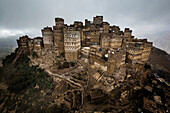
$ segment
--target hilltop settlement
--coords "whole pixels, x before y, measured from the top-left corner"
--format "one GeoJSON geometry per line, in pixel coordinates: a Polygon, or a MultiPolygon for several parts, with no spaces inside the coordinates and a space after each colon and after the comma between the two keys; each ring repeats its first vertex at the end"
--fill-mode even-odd
{"type": "MultiPolygon", "coordinates": [[[[55,25],[52,27],[45,27],[41,29],[42,37],[38,37],[32,38],[26,35],[21,37],[17,40],[18,47],[12,64],[18,63],[20,58],[23,54],[27,56],[29,60],[28,66],[36,68],[33,69],[41,69],[50,76],[52,80],[53,88],[47,88],[42,90],[41,87],[46,85],[41,82],[29,86],[36,90],[40,90],[40,94],[44,95],[37,98],[43,98],[45,101],[47,97],[51,99],[48,104],[39,104],[41,110],[35,108],[34,99],[31,103],[28,108],[23,110],[23,112],[30,112],[33,108],[35,112],[40,111],[44,111],[49,112],[50,107],[54,105],[58,106],[57,111],[60,106],[63,112],[94,112],[133,113],[137,112],[141,113],[143,112],[152,113],[161,113],[168,112],[168,102],[169,94],[164,92],[169,92],[169,83],[165,80],[163,78],[161,74],[153,70],[148,61],[152,48],[152,42],[148,42],[147,39],[139,39],[132,35],[132,31],[129,27],[122,30],[117,25],[111,25],[107,22],[103,21],[103,16],[95,16],[92,21],[85,19],[85,24],[80,21],[74,21],[74,23],[70,25],[65,24],[63,18],[55,18],[55,25]]],[[[14,110],[23,109],[16,105],[14,110]]],[[[25,101],[20,105],[22,106],[28,105],[24,103],[30,103],[25,101]]],[[[32,90],[24,89],[29,94],[32,90]]],[[[4,109],[0,111],[5,111],[5,107],[4,109]]],[[[23,82],[22,78],[21,82],[23,82]]]]}
{"type": "MultiPolygon", "coordinates": [[[[80,59],[84,59],[92,62],[96,65],[100,66],[103,71],[111,74],[122,66],[126,63],[132,64],[136,63],[140,63],[142,64],[147,63],[150,53],[152,46],[152,42],[148,42],[147,39],[138,39],[132,36],[132,32],[129,28],[125,28],[122,32],[118,26],[112,26],[107,22],[103,22],[103,16],[95,16],[92,22],[86,19],[85,22],[85,27],[82,22],[76,21],[71,25],[64,24],[64,19],[60,18],[55,18],[56,25],[52,28],[48,26],[41,30],[42,32],[42,37],[30,38],[27,36],[20,37],[17,41],[19,49],[18,53],[25,53],[31,56],[34,51],[41,57],[44,51],[49,50],[53,52],[59,56],[60,54],[64,54],[65,58],[67,62],[76,62],[80,59]]],[[[52,59],[47,59],[50,60],[52,59]]]]}

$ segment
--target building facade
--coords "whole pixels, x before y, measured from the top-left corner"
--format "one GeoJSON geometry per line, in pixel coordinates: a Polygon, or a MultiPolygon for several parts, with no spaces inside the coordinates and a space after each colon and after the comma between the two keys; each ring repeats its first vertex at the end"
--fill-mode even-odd
{"type": "Polygon", "coordinates": [[[64,19],[62,18],[55,18],[55,24],[52,29],[51,27],[45,27],[42,31],[42,37],[43,38],[39,37],[32,39],[27,36],[20,37],[20,38],[21,39],[17,40],[19,49],[20,48],[24,48],[22,50],[31,54],[31,52],[36,50],[40,50],[44,48],[48,48],[55,47],[56,51],[57,49],[59,53],[65,53],[65,57],[67,61],[77,61],[80,53],[83,57],[87,58],[91,61],[106,67],[108,72],[111,73],[120,68],[120,66],[126,63],[134,64],[135,63],[146,63],[148,60],[152,46],[152,42],[148,42],[147,39],[138,39],[133,37],[135,36],[132,36],[132,32],[129,28],[125,28],[124,31],[120,31],[122,30],[117,26],[113,25],[111,26],[108,22],[104,22],[103,20],[103,16],[95,16],[92,21],[85,19],[85,25],[83,25],[83,22],[79,21],[74,21],[74,23],[70,25],[64,24],[64,19]]]}
{"type": "Polygon", "coordinates": [[[64,30],[64,45],[65,57],[67,61],[77,61],[79,54],[81,46],[80,37],[80,31],[73,30],[75,29],[73,28],[68,28],[64,30]]]}
{"type": "Polygon", "coordinates": [[[54,40],[53,42],[54,37],[53,39],[54,36],[52,28],[47,26],[46,28],[45,26],[45,28],[40,31],[42,31],[43,43],[45,48],[48,48],[54,45],[54,40]]]}

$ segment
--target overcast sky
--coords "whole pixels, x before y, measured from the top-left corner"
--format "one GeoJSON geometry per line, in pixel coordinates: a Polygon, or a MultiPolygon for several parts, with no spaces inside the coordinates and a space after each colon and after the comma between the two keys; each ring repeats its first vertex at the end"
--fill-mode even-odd
{"type": "Polygon", "coordinates": [[[66,24],[71,24],[76,20],[84,22],[85,18],[92,20],[93,16],[100,15],[104,15],[104,20],[109,22],[112,25],[119,25],[122,30],[126,27],[130,27],[133,31],[133,34],[137,37],[142,37],[147,35],[145,34],[150,34],[170,30],[170,0],[0,0],[0,38],[8,37],[9,36],[22,35],[26,34],[32,37],[41,36],[41,29],[46,26],[54,26],[54,17],[60,17],[64,18],[66,24]]]}

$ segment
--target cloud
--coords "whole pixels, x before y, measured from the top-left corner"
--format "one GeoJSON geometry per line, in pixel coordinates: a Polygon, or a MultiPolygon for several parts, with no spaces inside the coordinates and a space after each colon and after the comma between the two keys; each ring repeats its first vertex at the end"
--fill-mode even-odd
{"type": "Polygon", "coordinates": [[[3,37],[15,36],[19,34],[24,34],[24,32],[19,30],[10,30],[4,29],[0,29],[0,37],[5,38],[3,37]]]}
{"type": "Polygon", "coordinates": [[[65,19],[65,23],[70,24],[75,20],[84,21],[85,18],[92,20],[93,16],[98,15],[103,15],[105,21],[108,21],[111,25],[115,24],[120,26],[122,28],[129,27],[134,30],[134,34],[137,36],[140,36],[149,32],[154,33],[162,31],[169,29],[170,23],[170,14],[169,16],[170,8],[170,0],[101,0],[73,0],[0,0],[0,26],[11,31],[11,35],[15,31],[16,34],[21,31],[25,33],[24,28],[32,32],[25,32],[31,35],[33,34],[37,35],[41,35],[40,31],[43,27],[48,26],[54,26],[54,17],[61,17],[65,19]],[[30,30],[30,29],[34,28],[36,30],[30,30]]]}
{"type": "Polygon", "coordinates": [[[18,36],[27,35],[25,34],[35,35],[35,31],[36,32],[38,31],[35,29],[26,29],[22,30],[12,29],[8,29],[0,28],[0,38],[7,38],[13,36],[18,36]]]}

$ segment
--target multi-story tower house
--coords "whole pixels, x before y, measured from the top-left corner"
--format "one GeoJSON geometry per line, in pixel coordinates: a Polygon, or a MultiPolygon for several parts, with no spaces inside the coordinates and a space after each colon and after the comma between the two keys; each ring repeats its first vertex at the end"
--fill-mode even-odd
{"type": "Polygon", "coordinates": [[[77,61],[79,55],[79,51],[81,47],[80,38],[80,31],[75,30],[73,27],[67,27],[69,28],[65,28],[64,31],[64,43],[65,57],[67,61],[77,61]]]}
{"type": "Polygon", "coordinates": [[[82,29],[83,27],[83,23],[80,21],[74,21],[74,25],[73,23],[75,29],[76,27],[77,31],[79,27],[80,28],[82,29]]]}
{"type": "Polygon", "coordinates": [[[64,24],[64,19],[62,18],[55,18],[55,24],[57,25],[53,26],[54,36],[54,44],[58,49],[60,53],[63,52],[64,52],[64,36],[63,29],[65,25],[64,24]]]}
{"type": "MultiPolygon", "coordinates": [[[[117,26],[112,26],[110,27],[109,28],[109,33],[102,33],[101,36],[101,41],[100,46],[101,44],[102,49],[106,49],[106,50],[110,48],[112,48],[116,49],[121,48],[122,44],[123,36],[123,31],[120,31],[120,28],[117,26]]],[[[108,27],[107,28],[108,30],[108,27]]]]}
{"type": "Polygon", "coordinates": [[[46,27],[40,31],[42,31],[43,41],[43,43],[45,48],[49,48],[49,47],[53,46],[53,38],[54,36],[52,28],[47,26],[48,27],[46,27]]]}
{"type": "Polygon", "coordinates": [[[72,25],[68,26],[64,23],[64,19],[60,18],[55,18],[55,26],[53,26],[53,31],[51,27],[46,27],[42,30],[42,34],[43,38],[40,37],[32,39],[27,36],[20,37],[20,39],[16,41],[18,42],[19,50],[24,52],[30,54],[34,51],[39,50],[43,47],[48,48],[52,46],[56,47],[56,51],[58,48],[58,52],[65,52],[65,57],[67,61],[76,61],[78,58],[81,46],[83,47],[81,52],[82,54],[85,58],[89,58],[90,60],[98,65],[99,64],[104,67],[104,70],[108,69],[108,72],[111,73],[115,70],[119,68],[121,64],[124,64],[124,62],[129,63],[146,63],[148,60],[149,56],[152,46],[152,42],[149,42],[145,39],[134,39],[134,36],[132,36],[132,32],[129,28],[125,28],[122,32],[119,27],[120,26],[112,26],[107,22],[103,22],[103,16],[97,16],[93,18],[93,22],[86,19],[85,22],[85,26],[83,26],[83,22],[75,21],[72,25]]]}
{"type": "Polygon", "coordinates": [[[84,40],[85,40],[83,36],[83,31],[84,25],[83,27],[83,22],[79,21],[74,21],[74,22],[73,26],[74,24],[74,29],[80,32],[81,45],[82,45],[84,40]]]}
{"type": "Polygon", "coordinates": [[[29,38],[26,34],[26,36],[20,37],[19,40],[17,40],[18,45],[19,49],[20,52],[31,55],[33,51],[37,51],[42,49],[43,45],[43,41],[42,37],[37,37],[33,39],[29,38]]]}
{"type": "Polygon", "coordinates": [[[116,70],[120,68],[121,65],[125,64],[126,54],[126,50],[124,49],[116,49],[118,50],[114,49],[110,49],[108,52],[108,62],[107,71],[108,73],[112,73],[116,70]]]}
{"type": "MultiPolygon", "coordinates": [[[[100,43],[100,33],[104,32],[103,31],[102,22],[103,24],[103,16],[97,16],[93,18],[93,22],[89,21],[86,19],[85,20],[85,29],[83,31],[83,37],[86,37],[84,38],[85,40],[85,44],[83,45],[87,46],[94,45],[99,45],[100,43]]],[[[104,24],[105,28],[108,28],[105,26],[107,26],[105,22],[104,24]]]]}
{"type": "Polygon", "coordinates": [[[110,30],[109,28],[110,32],[113,32],[118,33],[120,30],[119,26],[112,25],[114,26],[110,26],[110,30]]]}
{"type": "Polygon", "coordinates": [[[102,23],[103,29],[103,33],[109,33],[110,24],[108,22],[104,22],[102,23]]]}
{"type": "Polygon", "coordinates": [[[23,53],[30,54],[29,41],[30,40],[28,36],[26,35],[21,37],[20,37],[18,41],[17,39],[18,48],[19,46],[19,51],[23,53]]]}
{"type": "MultiPolygon", "coordinates": [[[[33,39],[34,50],[41,50],[42,48],[43,42],[43,38],[41,37],[37,37],[33,39]]],[[[31,40],[32,40],[32,39],[31,38],[31,40]]]]}
{"type": "Polygon", "coordinates": [[[96,25],[101,25],[103,21],[103,16],[95,16],[97,17],[93,17],[93,23],[96,25]]]}
{"type": "Polygon", "coordinates": [[[108,48],[112,48],[116,49],[121,48],[122,44],[122,41],[123,39],[121,35],[117,35],[114,33],[109,33],[111,34],[106,33],[102,33],[104,34],[101,34],[101,45],[102,49],[106,49],[107,51],[108,48]]]}
{"type": "Polygon", "coordinates": [[[132,30],[128,29],[130,28],[125,28],[124,33],[124,37],[130,39],[132,38],[132,30]]]}
{"type": "Polygon", "coordinates": [[[91,24],[90,31],[90,38],[91,36],[90,41],[90,45],[99,45],[100,43],[100,33],[103,32],[102,23],[103,23],[103,16],[95,16],[97,17],[93,17],[93,23],[91,24]],[[100,29],[101,27],[102,29],[102,30],[100,29]]]}
{"type": "MultiPolygon", "coordinates": [[[[148,42],[144,43],[144,46],[142,56],[142,62],[147,62],[150,54],[150,50],[151,52],[153,42],[148,42]]],[[[147,39],[146,38],[146,40],[147,40],[147,39]]]]}
{"type": "Polygon", "coordinates": [[[85,19],[85,28],[88,29],[89,29],[92,23],[92,22],[87,19],[85,19]]]}
{"type": "Polygon", "coordinates": [[[90,45],[99,45],[100,43],[100,27],[97,27],[96,24],[93,23],[91,26],[90,31],[90,35],[89,33],[90,39],[90,45]]]}
{"type": "Polygon", "coordinates": [[[131,41],[128,40],[126,43],[124,40],[123,44],[123,48],[126,48],[127,50],[127,57],[126,62],[129,63],[138,63],[136,62],[146,63],[148,60],[152,46],[152,42],[147,42],[147,39],[131,39],[131,41]]]}
{"type": "MultiPolygon", "coordinates": [[[[28,45],[30,54],[32,54],[32,53],[34,50],[34,39],[28,38],[28,45]]],[[[43,38],[42,40],[42,48],[43,46],[43,38]]]]}

